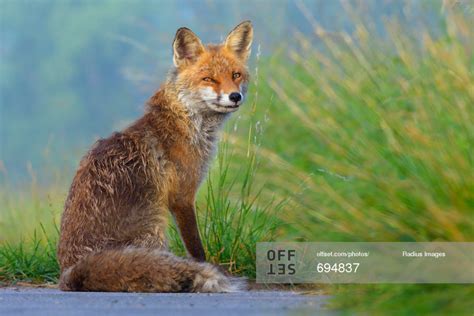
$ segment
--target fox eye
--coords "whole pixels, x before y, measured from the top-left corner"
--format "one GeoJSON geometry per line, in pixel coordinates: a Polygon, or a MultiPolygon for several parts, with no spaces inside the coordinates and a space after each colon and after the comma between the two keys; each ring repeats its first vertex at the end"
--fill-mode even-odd
{"type": "Polygon", "coordinates": [[[241,77],[241,73],[237,72],[234,72],[232,76],[234,80],[235,79],[240,78],[241,77]]]}
{"type": "Polygon", "coordinates": [[[205,77],[201,80],[208,82],[213,82],[215,81],[211,78],[209,77],[205,77]]]}

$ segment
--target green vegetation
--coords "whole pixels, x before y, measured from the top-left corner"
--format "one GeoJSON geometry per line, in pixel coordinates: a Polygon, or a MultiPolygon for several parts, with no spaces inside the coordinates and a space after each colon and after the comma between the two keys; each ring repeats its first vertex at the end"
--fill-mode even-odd
{"type": "MultiPolygon", "coordinates": [[[[315,36],[296,35],[297,44],[283,47],[281,54],[259,59],[253,84],[250,104],[242,109],[241,117],[229,122],[223,145],[198,198],[199,222],[208,257],[237,274],[254,277],[255,242],[266,240],[355,241],[474,241],[474,58],[473,41],[474,20],[463,12],[447,8],[438,33],[423,25],[403,24],[387,17],[383,32],[366,23],[355,20],[352,34],[326,31],[313,20],[315,36]]],[[[55,228],[68,185],[59,181],[51,187],[40,189],[35,185],[24,193],[14,193],[12,188],[2,189],[0,220],[0,280],[54,281],[57,276],[57,265],[54,260],[55,228]],[[18,235],[29,236],[41,221],[44,225],[41,236],[36,235],[31,242],[18,242],[18,235]]],[[[427,314],[463,315],[474,310],[474,287],[470,285],[385,285],[339,285],[328,288],[335,296],[332,306],[346,311],[404,315],[427,314]]],[[[172,251],[183,255],[183,247],[172,224],[169,231],[172,251]]]]}
{"type": "MultiPolygon", "coordinates": [[[[0,245],[0,285],[3,283],[13,283],[17,281],[23,281],[36,283],[49,282],[57,282],[59,274],[59,266],[56,257],[56,238],[52,238],[45,231],[43,225],[41,230],[42,234],[38,235],[35,231],[31,240],[21,240],[14,244],[7,243],[0,245]]],[[[57,233],[53,236],[57,237],[57,233]]]]}
{"type": "Polygon", "coordinates": [[[293,222],[291,234],[310,240],[351,241],[461,241],[474,240],[474,176],[474,55],[471,42],[465,40],[473,38],[473,22],[460,16],[454,16],[445,21],[450,30],[444,37],[434,38],[427,32],[420,31],[420,41],[410,37],[408,30],[394,21],[387,21],[388,38],[378,38],[375,32],[360,24],[353,35],[329,33],[322,29],[316,29],[318,47],[311,45],[308,38],[300,38],[301,45],[289,51],[291,63],[282,63],[280,56],[264,64],[259,84],[260,100],[274,100],[263,109],[271,119],[266,123],[261,152],[268,158],[268,164],[258,172],[282,196],[290,196],[300,212],[286,212],[286,222],[293,222]]]}
{"type": "MultiPolygon", "coordinates": [[[[435,37],[426,29],[418,29],[417,37],[407,28],[393,20],[387,19],[385,29],[388,35],[383,39],[365,24],[357,24],[354,34],[330,33],[315,24],[316,41],[300,36],[300,45],[289,51],[290,64],[281,62],[281,56],[264,64],[262,78],[268,78],[260,88],[264,95],[260,100],[274,100],[266,109],[270,117],[262,143],[263,153],[270,159],[266,170],[262,167],[258,174],[264,176],[278,195],[291,197],[293,212],[282,212],[284,221],[290,223],[283,238],[316,241],[474,241],[474,87],[473,20],[451,11],[444,22],[445,36],[435,37]]],[[[338,294],[332,305],[351,312],[371,310],[374,314],[466,314],[474,309],[473,286],[449,285],[347,285],[333,287],[333,292],[338,294]]]]}

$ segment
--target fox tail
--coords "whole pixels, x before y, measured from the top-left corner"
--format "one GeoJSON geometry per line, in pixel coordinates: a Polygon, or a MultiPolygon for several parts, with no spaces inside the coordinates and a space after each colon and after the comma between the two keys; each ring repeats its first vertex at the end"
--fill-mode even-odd
{"type": "Polygon", "coordinates": [[[246,285],[243,279],[227,277],[211,264],[196,262],[190,259],[181,258],[162,250],[151,250],[147,248],[136,248],[128,247],[120,249],[105,250],[89,254],[80,259],[76,264],[64,270],[61,275],[59,285],[60,289],[66,291],[95,291],[118,292],[233,292],[238,291],[246,285]]]}

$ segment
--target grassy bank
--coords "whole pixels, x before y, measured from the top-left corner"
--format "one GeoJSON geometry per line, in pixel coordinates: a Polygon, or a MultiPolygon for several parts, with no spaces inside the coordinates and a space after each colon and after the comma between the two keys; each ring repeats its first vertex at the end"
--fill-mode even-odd
{"type": "MultiPolygon", "coordinates": [[[[289,50],[285,64],[278,55],[261,69],[262,77],[268,79],[261,83],[260,100],[272,100],[260,115],[269,117],[262,145],[269,164],[258,173],[266,176],[276,194],[291,196],[293,212],[283,212],[284,222],[288,223],[285,238],[314,241],[474,241],[474,88],[473,19],[454,12],[448,12],[440,34],[435,34],[421,25],[415,38],[411,29],[387,18],[385,25],[386,36],[382,37],[366,24],[356,23],[354,34],[328,32],[314,23],[315,38],[296,36],[299,43],[289,50]]],[[[349,285],[333,287],[336,297],[332,305],[351,312],[370,310],[373,314],[466,314],[474,308],[472,285],[349,285]]]]}
{"type": "Polygon", "coordinates": [[[381,38],[363,25],[358,25],[353,35],[331,33],[317,27],[314,39],[301,37],[298,45],[288,52],[289,58],[284,64],[279,56],[261,67],[262,77],[268,79],[260,82],[260,100],[273,100],[258,115],[269,117],[261,147],[269,163],[259,171],[281,195],[290,195],[300,211],[286,213],[288,222],[294,223],[288,233],[313,240],[408,241],[474,241],[473,225],[474,189],[473,166],[474,154],[474,62],[472,21],[457,15],[446,21],[447,32],[434,38],[428,31],[422,32],[419,39],[409,38],[409,31],[395,21],[386,21],[388,38],[381,38]]]}

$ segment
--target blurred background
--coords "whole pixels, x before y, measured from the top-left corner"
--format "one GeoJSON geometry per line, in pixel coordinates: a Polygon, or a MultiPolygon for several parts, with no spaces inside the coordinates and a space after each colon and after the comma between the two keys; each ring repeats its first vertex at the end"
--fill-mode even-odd
{"type": "MultiPolygon", "coordinates": [[[[266,240],[350,241],[474,241],[474,231],[474,3],[469,0],[422,0],[416,1],[362,0],[287,0],[168,1],[164,0],[64,1],[0,1],[0,281],[56,282],[58,274],[55,253],[58,223],[66,195],[79,160],[94,141],[124,127],[141,115],[145,101],[157,90],[172,65],[171,45],[177,27],[188,26],[206,42],[219,42],[241,21],[251,19],[256,30],[249,68],[252,75],[249,100],[227,124],[215,163],[198,197],[201,230],[209,260],[225,266],[232,273],[255,276],[255,242],[266,240]]],[[[334,307],[378,313],[413,314],[466,314],[473,309],[474,286],[454,285],[351,285],[314,288],[314,292],[335,294],[334,307]]],[[[170,226],[171,250],[184,255],[180,239],[170,226]]]]}
{"type": "MultiPolygon", "coordinates": [[[[164,0],[146,1],[121,0],[107,1],[14,1],[2,0],[0,37],[1,97],[1,160],[12,181],[26,180],[29,165],[40,174],[44,163],[69,169],[76,166],[77,160],[94,139],[107,136],[110,132],[121,128],[140,114],[144,103],[165,78],[168,70],[172,65],[171,45],[176,29],[182,26],[190,27],[206,42],[220,42],[237,23],[250,18],[255,26],[254,56],[259,52],[264,59],[274,55],[276,50],[295,49],[295,32],[311,37],[313,33],[313,19],[322,27],[330,31],[354,32],[354,25],[350,18],[351,12],[345,11],[340,1],[168,1],[164,0]]],[[[437,32],[439,27],[440,4],[427,1],[359,1],[360,18],[369,20],[377,31],[383,33],[383,19],[389,16],[399,18],[403,24],[408,18],[414,29],[418,23],[428,23],[432,32],[437,32]]],[[[251,68],[257,66],[254,58],[251,68]]]]}

